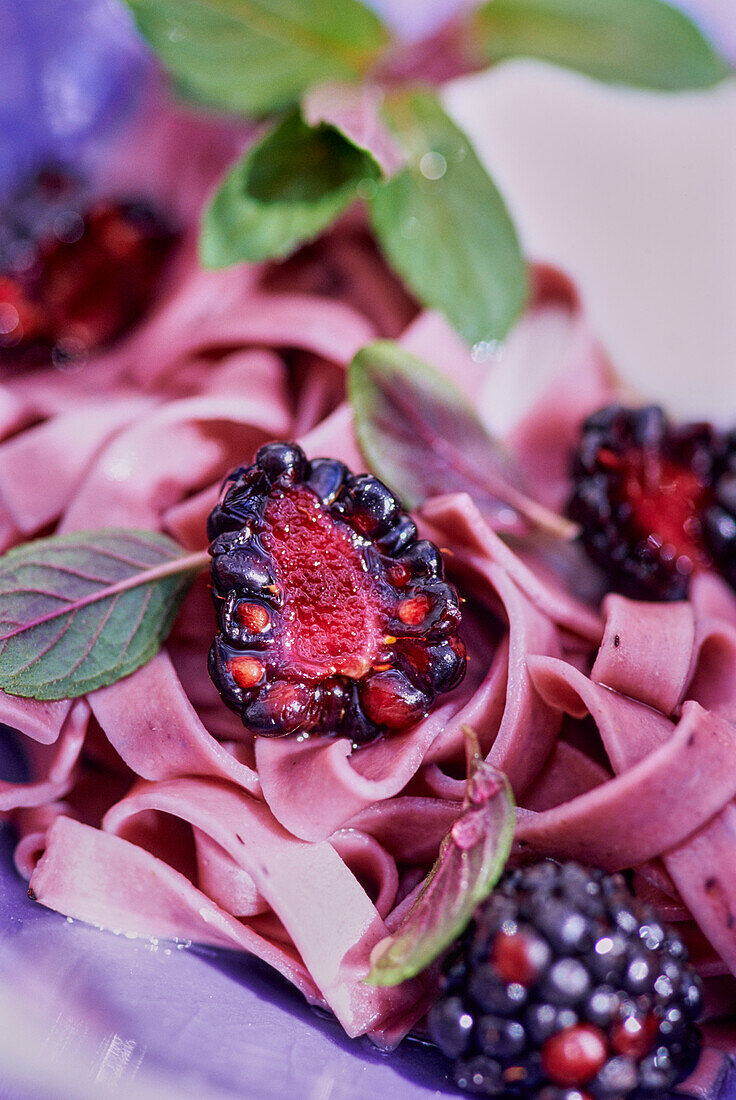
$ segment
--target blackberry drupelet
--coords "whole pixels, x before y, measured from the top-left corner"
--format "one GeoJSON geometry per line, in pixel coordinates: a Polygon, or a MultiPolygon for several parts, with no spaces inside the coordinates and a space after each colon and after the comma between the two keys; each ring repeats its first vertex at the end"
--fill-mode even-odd
{"type": "Polygon", "coordinates": [[[109,343],[138,321],[150,304],[176,236],[158,212],[140,200],[91,199],[83,183],[64,169],[46,169],[22,185],[0,210],[0,365],[32,365],[51,361],[62,367],[84,358],[89,351],[109,343]]]}
{"type": "Polygon", "coordinates": [[[686,597],[692,571],[712,565],[715,540],[707,532],[718,527],[718,517],[712,512],[714,476],[721,463],[723,441],[709,424],[672,425],[658,406],[633,409],[612,404],[586,419],[572,465],[573,491],[566,511],[581,527],[581,539],[590,557],[605,570],[614,589],[630,597],[657,600],[674,600],[686,597]]]}
{"type": "Polygon", "coordinates": [[[440,997],[429,1014],[429,1034],[453,1063],[455,1081],[462,1089],[488,1096],[538,1097],[542,1100],[614,1100],[653,1097],[667,1091],[693,1071],[701,1049],[697,1023],[703,995],[699,979],[687,965],[687,951],[679,938],[661,924],[655,912],[632,897],[623,877],[569,863],[561,865],[547,860],[505,873],[491,897],[477,909],[472,923],[444,960],[440,997]]]}
{"type": "Polygon", "coordinates": [[[465,673],[465,649],[459,638],[460,602],[456,589],[445,580],[441,554],[431,543],[417,539],[416,527],[387,488],[371,475],[353,475],[342,462],[322,457],[309,461],[296,444],[274,442],[260,449],[252,466],[235,470],[226,481],[224,496],[208,518],[213,593],[220,628],[210,652],[210,675],[226,703],[240,714],[245,727],[265,737],[309,732],[345,735],[358,744],[409,726],[427,713],[438,694],[456,687],[465,673]]]}
{"type": "Polygon", "coordinates": [[[713,480],[713,499],[709,506],[705,508],[702,518],[703,538],[712,556],[715,565],[732,587],[736,588],[736,431],[732,431],[725,435],[717,463],[713,480]]]}

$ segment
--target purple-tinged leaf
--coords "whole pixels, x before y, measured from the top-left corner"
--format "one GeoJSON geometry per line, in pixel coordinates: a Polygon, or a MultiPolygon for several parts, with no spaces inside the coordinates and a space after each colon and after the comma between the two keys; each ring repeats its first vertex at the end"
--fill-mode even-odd
{"type": "Polygon", "coordinates": [[[186,555],[173,540],[154,532],[112,528],[40,539],[12,550],[0,558],[0,688],[11,694],[45,700],[75,697],[108,685],[132,672],[154,656],[167,637],[185,593],[194,576],[209,564],[207,552],[186,555]]]}
{"type": "Polygon", "coordinates": [[[381,941],[374,949],[371,958],[371,969],[366,979],[369,984],[387,986],[399,984],[426,969],[465,929],[477,905],[489,895],[501,874],[510,852],[515,824],[515,802],[506,776],[480,757],[474,733],[466,731],[471,748],[466,793],[462,813],[442,842],[438,857],[415,903],[395,933],[381,941]]]}
{"type": "Polygon", "coordinates": [[[339,131],[354,145],[370,154],[379,166],[386,179],[404,166],[407,158],[383,119],[381,112],[383,93],[379,87],[370,84],[356,85],[336,83],[327,83],[319,85],[307,92],[302,101],[302,114],[307,125],[316,128],[323,124],[331,126],[339,131]]]}
{"type": "Polygon", "coordinates": [[[378,341],[360,350],[349,367],[348,388],[359,445],[372,470],[397,492],[408,509],[415,508],[432,496],[467,491],[495,529],[520,533],[530,525],[550,532],[560,538],[572,538],[577,530],[574,524],[525,495],[520,474],[511,457],[488,434],[462,393],[448,378],[391,341],[378,341]]]}

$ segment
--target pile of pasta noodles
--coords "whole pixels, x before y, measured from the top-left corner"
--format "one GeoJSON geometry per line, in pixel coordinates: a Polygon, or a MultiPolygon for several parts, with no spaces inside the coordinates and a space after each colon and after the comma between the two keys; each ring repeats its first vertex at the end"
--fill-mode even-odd
{"type": "MultiPolygon", "coordinates": [[[[471,494],[449,493],[427,500],[415,517],[424,533],[447,551],[448,570],[466,598],[464,634],[470,658],[466,680],[418,725],[353,752],[345,738],[254,739],[222,704],[208,676],[206,656],[215,628],[206,575],[196,581],[164,650],[134,675],[80,699],[40,702],[0,694],[0,720],[19,732],[30,765],[27,783],[0,783],[0,812],[18,829],[17,866],[38,901],[66,915],[119,931],[252,951],[282,973],[313,1003],[329,1007],[346,1031],[391,1047],[423,1016],[430,990],[421,977],[389,990],[364,984],[372,948],[402,921],[461,806],[465,786],[463,726],[475,729],[484,753],[509,776],[519,805],[516,856],[549,855],[633,870],[636,890],[680,926],[705,983],[709,1016],[720,1017],[734,1007],[736,960],[736,599],[722,580],[704,573],[695,578],[689,601],[646,605],[609,594],[601,601],[580,598],[577,585],[531,542],[500,538],[471,494]]],[[[167,108],[123,144],[100,175],[99,187],[143,191],[175,215],[186,231],[158,303],[136,332],[73,372],[46,368],[5,375],[0,382],[0,545],[3,550],[43,534],[117,526],[161,530],[193,550],[206,547],[205,522],[225,474],[270,439],[298,439],[310,457],[328,454],[364,470],[345,394],[345,368],[357,350],[377,337],[395,338],[448,374],[476,403],[489,365],[476,362],[440,317],[422,312],[385,267],[358,212],[282,265],[241,265],[215,273],[198,267],[194,242],[198,208],[242,136],[167,108]]],[[[564,281],[539,271],[538,291],[520,327],[533,341],[552,317],[558,367],[552,384],[506,438],[538,499],[553,508],[565,502],[567,455],[582,417],[612,397],[611,380],[578,301],[564,281]]]]}

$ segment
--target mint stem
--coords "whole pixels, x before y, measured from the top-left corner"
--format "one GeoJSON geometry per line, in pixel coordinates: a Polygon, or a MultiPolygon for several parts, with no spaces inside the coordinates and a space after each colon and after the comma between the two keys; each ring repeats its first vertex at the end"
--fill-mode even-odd
{"type": "MultiPolygon", "coordinates": [[[[200,551],[131,575],[123,580],[92,592],[87,596],[74,601],[73,606],[75,611],[83,607],[117,595],[125,591],[180,573],[197,573],[203,571],[209,564],[210,556],[208,551],[200,551]]],[[[69,614],[70,604],[64,605],[35,620],[18,624],[16,629],[0,636],[0,642],[3,642],[36,626],[69,614]]]]}

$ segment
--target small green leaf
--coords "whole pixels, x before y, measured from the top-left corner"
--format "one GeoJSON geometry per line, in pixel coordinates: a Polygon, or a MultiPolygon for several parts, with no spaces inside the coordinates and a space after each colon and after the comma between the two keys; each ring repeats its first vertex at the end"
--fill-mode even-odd
{"type": "Polygon", "coordinates": [[[387,97],[383,110],[389,123],[411,155],[408,166],[380,186],[370,205],[372,224],[389,261],[424,305],[441,311],[468,342],[494,341],[503,338],[523,310],[527,291],[526,270],[516,233],[505,204],[465,136],[446,115],[434,93],[410,90],[387,97]]]}
{"type": "Polygon", "coordinates": [[[361,183],[367,180],[375,181],[380,175],[380,169],[371,155],[357,147],[332,126],[309,127],[295,110],[259,142],[230,170],[204,214],[200,240],[201,261],[208,267],[223,267],[244,260],[255,261],[286,256],[302,243],[316,237],[357,197],[361,183]]]}
{"type": "Polygon", "coordinates": [[[436,96],[427,91],[407,91],[386,98],[384,109],[387,120],[411,155],[409,165],[379,188],[370,203],[372,225],[390,262],[424,306],[440,310],[468,343],[502,339],[524,308],[527,292],[526,268],[514,227],[503,201],[468,140],[443,111],[436,96]]]}
{"type": "Polygon", "coordinates": [[[495,62],[514,57],[537,58],[570,68],[604,81],[667,91],[711,86],[729,75],[729,66],[713,49],[698,28],[682,13],[661,0],[488,0],[467,16],[462,33],[468,52],[483,62],[495,62]]]}
{"type": "Polygon", "coordinates": [[[567,520],[525,495],[522,476],[509,454],[490,437],[460,390],[451,380],[392,341],[377,341],[358,351],[348,370],[348,390],[358,442],[370,468],[398,494],[407,508],[414,509],[430,497],[455,492],[468,492],[496,530],[526,531],[528,525],[551,533],[557,539],[572,538],[577,529],[567,520]]]}
{"type": "Polygon", "coordinates": [[[515,804],[509,783],[505,776],[476,754],[470,765],[466,796],[462,813],[442,842],[438,858],[412,908],[396,932],[379,943],[372,953],[370,971],[366,979],[369,984],[380,986],[396,985],[418,974],[439,956],[466,927],[477,905],[490,894],[502,872],[510,852],[515,825],[515,804]]]}
{"type": "Polygon", "coordinates": [[[281,109],[297,101],[305,89],[327,80],[357,80],[371,68],[388,42],[388,34],[378,18],[357,0],[166,0],[127,0],[140,30],[187,95],[217,107],[253,115],[281,109]]]}
{"type": "Polygon", "coordinates": [[[46,700],[80,696],[124,677],[151,659],[166,639],[183,598],[194,576],[208,564],[207,552],[187,555],[170,539],[154,532],[112,528],[40,539],[11,550],[0,559],[0,688],[11,694],[46,700]]]}

